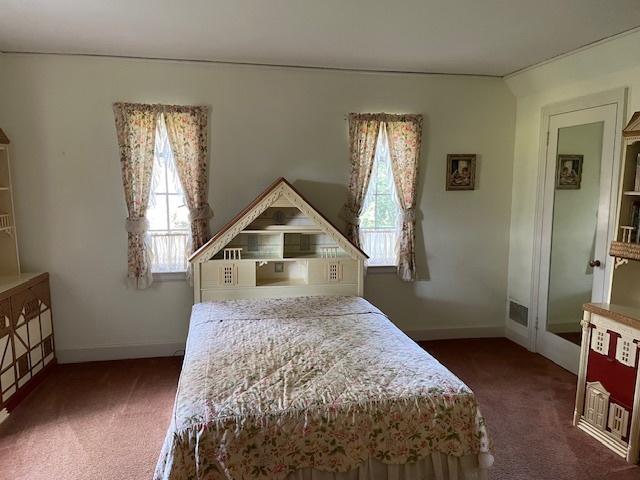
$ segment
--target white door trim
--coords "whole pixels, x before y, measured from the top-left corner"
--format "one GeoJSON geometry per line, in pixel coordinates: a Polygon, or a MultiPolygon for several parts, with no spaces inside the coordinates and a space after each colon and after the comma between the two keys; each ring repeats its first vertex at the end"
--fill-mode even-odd
{"type": "MultiPolygon", "coordinates": [[[[536,332],[538,324],[540,295],[540,282],[542,253],[544,234],[543,228],[544,222],[545,181],[547,176],[547,149],[551,117],[555,115],[593,108],[612,104],[616,104],[616,122],[615,129],[613,170],[611,196],[609,219],[609,239],[614,238],[616,226],[619,190],[616,186],[619,182],[622,150],[621,145],[621,132],[626,116],[627,88],[625,87],[578,98],[545,106],[541,112],[536,203],[534,226],[532,272],[530,302],[528,321],[529,347],[530,351],[536,351],[536,332]]],[[[611,278],[608,278],[608,290],[606,301],[610,292],[611,278]]],[[[612,268],[608,275],[612,276],[612,268]]]]}

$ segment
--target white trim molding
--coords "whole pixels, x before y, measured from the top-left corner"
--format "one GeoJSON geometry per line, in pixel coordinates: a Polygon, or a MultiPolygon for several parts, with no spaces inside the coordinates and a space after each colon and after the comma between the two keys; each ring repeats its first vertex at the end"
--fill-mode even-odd
{"type": "Polygon", "coordinates": [[[57,359],[59,364],[130,359],[178,356],[184,355],[185,341],[177,341],[170,343],[130,344],[110,345],[102,345],[86,346],[78,348],[62,349],[58,349],[56,352],[57,359]]]}
{"type": "MultiPolygon", "coordinates": [[[[624,126],[627,100],[627,88],[623,87],[548,105],[542,108],[540,123],[538,155],[538,172],[532,258],[531,283],[528,325],[528,348],[532,351],[537,351],[536,339],[538,326],[539,306],[541,299],[541,280],[544,239],[544,221],[545,189],[547,174],[547,153],[548,135],[552,116],[586,110],[613,104],[617,105],[614,141],[613,177],[612,182],[618,182],[622,152],[621,143],[621,131],[624,126]]],[[[612,188],[610,203],[611,207],[608,237],[612,239],[615,232],[615,219],[617,215],[618,201],[618,188],[612,188]]],[[[606,259],[608,284],[604,294],[607,302],[610,291],[610,278],[612,274],[611,259],[606,259]]]]}
{"type": "Polygon", "coordinates": [[[505,338],[505,330],[504,326],[480,326],[478,327],[465,327],[443,328],[404,331],[404,333],[416,342],[421,341],[455,339],[488,338],[505,338]]]}

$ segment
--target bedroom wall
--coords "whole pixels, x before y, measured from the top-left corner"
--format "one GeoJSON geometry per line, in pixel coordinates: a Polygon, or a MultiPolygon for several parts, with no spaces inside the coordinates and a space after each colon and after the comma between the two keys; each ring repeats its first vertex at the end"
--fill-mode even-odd
{"type": "MultiPolygon", "coordinates": [[[[512,206],[510,231],[508,297],[523,305],[530,307],[530,298],[537,175],[538,171],[541,110],[544,106],[582,96],[622,87],[628,87],[627,120],[634,111],[640,110],[640,51],[637,47],[640,43],[640,30],[624,35],[510,76],[505,79],[506,83],[517,98],[517,110],[514,153],[512,206]]],[[[625,303],[634,302],[640,306],[640,289],[635,286],[640,276],[640,266],[631,265],[616,272],[614,279],[614,295],[617,283],[617,298],[625,298],[625,303]],[[627,277],[624,282],[619,281],[622,276],[627,277]]],[[[524,345],[528,345],[528,330],[507,318],[506,335],[524,345]]]]}
{"type": "Polygon", "coordinates": [[[211,166],[210,199],[216,215],[211,224],[214,232],[277,177],[286,176],[334,222],[345,198],[348,175],[346,113],[350,111],[416,112],[425,114],[424,143],[419,178],[419,215],[417,261],[421,281],[403,285],[393,274],[369,274],[366,283],[366,296],[406,331],[418,337],[500,335],[504,331],[515,109],[515,99],[501,79],[465,76],[381,74],[128,59],[0,54],[0,123],[12,140],[20,250],[24,269],[51,271],[57,345],[62,361],[171,354],[184,346],[192,295],[185,282],[156,283],[149,291],[132,291],[125,285],[126,249],[124,222],[126,216],[111,103],[123,101],[211,105],[211,166]],[[466,192],[444,192],[446,153],[479,153],[479,190],[466,192]]]}

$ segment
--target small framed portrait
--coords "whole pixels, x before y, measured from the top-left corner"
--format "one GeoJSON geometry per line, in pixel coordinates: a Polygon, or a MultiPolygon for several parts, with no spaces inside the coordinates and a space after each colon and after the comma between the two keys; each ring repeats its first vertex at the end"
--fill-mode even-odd
{"type": "Polygon", "coordinates": [[[274,272],[277,273],[283,273],[284,271],[284,263],[282,262],[275,262],[274,265],[274,272]]]}
{"type": "Polygon", "coordinates": [[[583,162],[583,155],[565,154],[559,154],[558,156],[556,176],[556,189],[580,189],[581,185],[583,162]]]}
{"type": "Polygon", "coordinates": [[[477,154],[448,154],[447,160],[446,190],[474,190],[476,178],[476,166],[477,154]]]}

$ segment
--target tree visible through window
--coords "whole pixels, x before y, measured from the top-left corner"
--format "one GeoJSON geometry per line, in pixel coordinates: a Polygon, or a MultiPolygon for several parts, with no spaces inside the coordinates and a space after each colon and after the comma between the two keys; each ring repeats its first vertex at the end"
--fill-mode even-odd
{"type": "Polygon", "coordinates": [[[400,224],[399,220],[400,212],[391,166],[386,129],[381,127],[376,148],[373,169],[364,202],[363,210],[360,216],[360,229],[361,243],[364,251],[370,257],[369,266],[397,266],[397,244],[400,224]]]}
{"type": "Polygon", "coordinates": [[[156,129],[156,135],[152,181],[149,204],[146,215],[149,222],[149,233],[151,240],[152,263],[151,272],[187,272],[187,248],[190,236],[189,212],[186,205],[183,190],[176,169],[173,156],[167,134],[164,118],[161,114],[156,129]]]}

